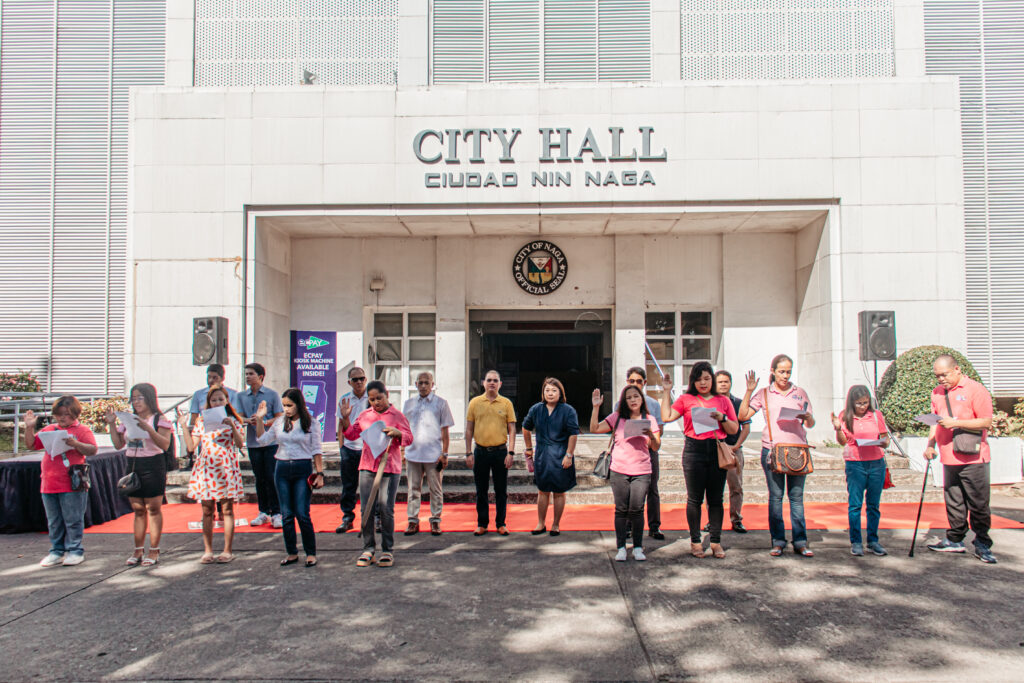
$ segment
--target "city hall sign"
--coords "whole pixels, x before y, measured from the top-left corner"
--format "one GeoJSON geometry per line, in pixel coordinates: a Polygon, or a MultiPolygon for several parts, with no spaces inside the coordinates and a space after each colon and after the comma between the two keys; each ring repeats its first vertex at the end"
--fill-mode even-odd
{"type": "MultiPolygon", "coordinates": [[[[540,154],[537,160],[537,168],[529,171],[529,178],[521,178],[518,171],[487,167],[480,170],[428,171],[424,174],[425,187],[434,189],[453,188],[486,188],[518,187],[522,181],[533,187],[571,187],[576,182],[588,187],[642,187],[656,185],[653,171],[641,165],[668,161],[668,154],[665,148],[655,153],[654,126],[641,126],[629,133],[622,127],[613,126],[595,133],[590,127],[581,136],[568,127],[538,128],[540,154]],[[616,165],[576,169],[574,164],[602,162],[616,165]],[[554,164],[554,168],[545,168],[545,164],[554,164]]],[[[521,128],[467,128],[463,129],[424,129],[415,134],[412,144],[414,155],[423,164],[431,165],[443,162],[450,165],[463,164],[517,164],[515,147],[523,135],[521,128]]]]}

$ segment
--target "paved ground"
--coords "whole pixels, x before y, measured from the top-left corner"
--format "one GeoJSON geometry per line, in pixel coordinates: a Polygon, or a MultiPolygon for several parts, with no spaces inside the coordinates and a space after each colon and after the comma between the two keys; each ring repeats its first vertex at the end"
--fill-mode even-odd
{"type": "MultiPolygon", "coordinates": [[[[677,534],[649,545],[649,562],[613,563],[614,539],[608,534],[579,532],[547,537],[453,534],[399,538],[396,567],[356,569],[357,537],[319,534],[321,567],[277,567],[282,542],[276,534],[240,534],[240,558],[228,566],[200,566],[201,537],[190,533],[165,537],[163,563],[152,569],[122,567],[132,542],[125,536],[87,535],[88,562],[76,568],[37,569],[34,565],[46,551],[46,537],[35,535],[0,536],[0,680],[351,680],[355,679],[825,681],[1020,681],[1024,676],[1024,531],[994,531],[1000,565],[987,567],[971,557],[941,556],[923,550],[913,560],[906,557],[910,532],[882,532],[892,557],[851,558],[844,532],[810,532],[818,558],[767,557],[767,532],[726,536],[730,555],[723,561],[688,557],[688,541],[677,534]]],[[[1024,500],[1000,497],[993,506],[1002,514],[1024,520],[1024,500]]]]}

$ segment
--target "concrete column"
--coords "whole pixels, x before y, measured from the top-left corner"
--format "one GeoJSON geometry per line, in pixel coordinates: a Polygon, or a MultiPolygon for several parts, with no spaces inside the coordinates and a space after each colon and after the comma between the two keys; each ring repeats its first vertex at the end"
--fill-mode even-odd
{"type": "Polygon", "coordinates": [[[194,85],[195,22],[195,0],[167,0],[165,12],[166,20],[165,51],[165,85],[190,87],[194,85]]]}
{"type": "Polygon", "coordinates": [[[653,0],[651,4],[652,68],[651,74],[654,81],[679,81],[681,76],[680,15],[680,0],[653,0]]]}
{"type": "Polygon", "coordinates": [[[467,338],[466,291],[466,260],[469,256],[468,240],[460,237],[438,237],[435,243],[436,273],[435,295],[437,315],[435,380],[437,393],[449,402],[455,421],[453,432],[462,433],[464,429],[467,389],[467,338]]]}
{"type": "Polygon", "coordinates": [[[398,85],[405,87],[425,86],[429,84],[428,56],[429,24],[427,0],[399,0],[399,60],[398,85]]]}
{"type": "Polygon", "coordinates": [[[645,267],[644,250],[638,247],[638,237],[629,235],[616,235],[615,240],[615,295],[613,381],[612,386],[621,388],[626,370],[633,365],[645,365],[645,267]]]}

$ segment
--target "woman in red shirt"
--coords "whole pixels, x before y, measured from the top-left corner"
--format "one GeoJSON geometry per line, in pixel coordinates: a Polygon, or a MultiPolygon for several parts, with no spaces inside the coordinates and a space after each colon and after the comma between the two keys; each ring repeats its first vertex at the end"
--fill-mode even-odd
{"type": "Polygon", "coordinates": [[[713,366],[704,360],[695,364],[690,373],[688,390],[671,404],[672,379],[666,375],[662,379],[663,391],[661,401],[662,420],[667,423],[683,418],[685,439],[682,462],[687,492],[686,516],[691,538],[691,555],[704,558],[701,535],[701,505],[706,496],[710,530],[710,549],[715,558],[725,558],[725,553],[721,545],[721,534],[724,511],[724,489],[727,471],[719,468],[717,440],[738,432],[739,427],[734,408],[729,398],[716,394],[713,366]]]}
{"type": "Polygon", "coordinates": [[[872,408],[871,394],[865,385],[854,385],[848,392],[845,409],[838,418],[833,412],[831,419],[839,444],[845,446],[844,455],[848,494],[848,513],[851,554],[861,557],[864,553],[860,526],[861,510],[866,498],[867,510],[867,546],[875,554],[881,556],[887,555],[886,549],[879,544],[878,531],[880,519],[879,505],[885,478],[884,448],[888,447],[888,431],[882,414],[872,408]],[[866,444],[876,441],[881,444],[866,444]]]}

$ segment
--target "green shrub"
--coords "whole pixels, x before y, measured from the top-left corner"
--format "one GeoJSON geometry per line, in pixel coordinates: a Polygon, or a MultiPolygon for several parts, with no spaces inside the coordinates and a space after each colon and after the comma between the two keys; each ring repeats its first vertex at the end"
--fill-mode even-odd
{"type": "Polygon", "coordinates": [[[128,400],[123,396],[115,396],[105,399],[97,399],[83,404],[80,422],[96,433],[106,433],[110,431],[104,417],[108,407],[115,411],[130,412],[131,408],[128,400]]]}
{"type": "Polygon", "coordinates": [[[928,435],[929,428],[913,419],[918,415],[931,412],[931,395],[937,384],[933,368],[934,361],[939,355],[950,354],[955,358],[963,373],[977,381],[982,381],[971,363],[959,351],[943,346],[932,345],[917,347],[904,352],[885,370],[878,389],[879,404],[891,431],[912,435],[928,435]]]}
{"type": "Polygon", "coordinates": [[[19,371],[15,373],[0,373],[0,392],[41,392],[42,388],[36,377],[29,371],[19,371]]]}

